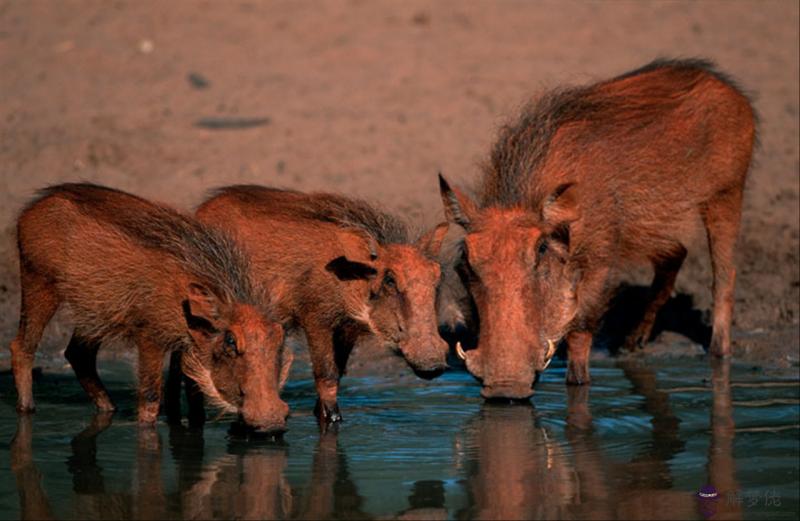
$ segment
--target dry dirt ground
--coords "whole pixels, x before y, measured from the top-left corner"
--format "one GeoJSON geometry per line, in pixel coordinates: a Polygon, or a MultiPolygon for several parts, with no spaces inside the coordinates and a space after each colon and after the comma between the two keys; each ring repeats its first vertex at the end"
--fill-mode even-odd
{"type": "MultiPolygon", "coordinates": [[[[760,146],[748,185],[740,246],[734,352],[740,359],[785,367],[797,366],[800,277],[798,273],[798,61],[798,4],[795,0],[676,2],[477,2],[367,1],[307,2],[210,1],[132,2],[127,1],[0,1],[0,337],[2,366],[9,363],[5,347],[16,332],[19,294],[15,240],[15,215],[38,188],[58,182],[84,180],[105,184],[187,208],[197,204],[209,188],[225,184],[251,182],[305,190],[338,191],[371,199],[419,224],[430,225],[442,218],[435,174],[440,170],[458,184],[472,180],[500,125],[514,115],[523,102],[550,85],[583,83],[616,75],[660,56],[704,56],[712,59],[750,91],[761,119],[760,146]]],[[[676,313],[702,324],[710,303],[710,269],[703,239],[694,245],[677,284],[676,313]]],[[[69,329],[57,320],[45,336],[43,352],[57,353],[65,346],[69,329]]],[[[668,333],[653,351],[696,342],[698,338],[668,333]]],[[[646,272],[632,282],[647,281],[646,272]]]]}

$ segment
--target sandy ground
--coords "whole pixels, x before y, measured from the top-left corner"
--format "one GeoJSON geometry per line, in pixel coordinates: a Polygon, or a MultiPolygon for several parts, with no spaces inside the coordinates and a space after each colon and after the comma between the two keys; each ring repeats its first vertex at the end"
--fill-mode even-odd
{"type": "MultiPolygon", "coordinates": [[[[548,86],[589,82],[630,70],[658,56],[703,56],[713,59],[752,93],[761,119],[761,146],[749,181],[740,246],[734,352],[742,359],[767,364],[797,366],[800,279],[799,268],[798,3],[794,1],[656,2],[262,2],[178,2],[41,1],[0,1],[0,344],[6,346],[16,332],[19,295],[14,229],[16,213],[38,188],[58,182],[81,180],[99,182],[190,209],[209,187],[248,181],[306,190],[340,191],[374,200],[422,225],[442,219],[435,174],[440,169],[456,184],[472,180],[498,129],[527,99],[548,86]],[[238,118],[247,128],[219,128],[220,118],[238,118]]],[[[710,305],[710,270],[704,241],[697,241],[678,280],[676,305],[702,325],[710,305]]],[[[69,329],[57,320],[45,336],[43,352],[57,353],[65,346],[69,329]]],[[[653,350],[666,349],[698,340],[670,333],[653,350]]],[[[0,362],[6,366],[8,353],[3,348],[0,362]]]]}

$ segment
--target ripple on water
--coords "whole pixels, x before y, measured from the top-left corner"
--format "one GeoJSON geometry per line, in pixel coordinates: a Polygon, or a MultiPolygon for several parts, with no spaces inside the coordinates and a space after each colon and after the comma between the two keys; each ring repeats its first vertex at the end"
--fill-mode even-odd
{"type": "MultiPolygon", "coordinates": [[[[29,499],[39,489],[55,517],[145,517],[147,505],[161,505],[153,517],[396,517],[414,511],[421,517],[523,517],[585,517],[593,512],[653,514],[645,508],[657,498],[670,504],[671,512],[695,511],[694,492],[707,483],[733,481],[741,494],[779,494],[782,506],[772,510],[744,505],[738,517],[780,517],[798,510],[798,435],[800,386],[795,377],[768,376],[734,365],[730,369],[731,386],[714,395],[710,367],[705,361],[620,362],[602,359],[592,366],[593,385],[585,389],[564,386],[565,363],[558,360],[539,382],[530,405],[487,406],[480,397],[480,385],[466,373],[454,370],[431,382],[409,378],[345,377],[339,399],[345,421],[322,436],[311,412],[317,396],[307,367],[295,372],[283,395],[293,409],[284,443],[260,443],[230,437],[227,419],[209,423],[200,433],[161,424],[147,435],[136,424],[134,394],[129,371],[110,371],[107,384],[121,408],[107,429],[92,437],[92,411],[73,376],[45,374],[35,389],[40,411],[33,417],[28,444],[37,473],[15,474],[15,479],[0,480],[0,511],[19,519],[22,507],[16,479],[20,479],[29,499]]],[[[10,450],[0,451],[0,466],[10,468],[10,455],[25,456],[24,443],[10,444],[19,424],[13,409],[11,378],[0,378],[3,403],[0,413],[0,437],[10,450]]]]}

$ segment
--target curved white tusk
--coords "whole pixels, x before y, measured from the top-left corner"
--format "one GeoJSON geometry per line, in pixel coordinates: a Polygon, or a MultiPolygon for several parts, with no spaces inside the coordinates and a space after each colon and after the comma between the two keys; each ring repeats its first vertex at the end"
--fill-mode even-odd
{"type": "Polygon", "coordinates": [[[556,351],[556,345],[554,341],[548,338],[547,342],[548,346],[548,350],[546,356],[546,360],[542,370],[546,369],[549,366],[556,351]]]}
{"type": "Polygon", "coordinates": [[[456,347],[456,352],[459,358],[465,361],[467,360],[466,354],[463,349],[460,342],[457,342],[456,347]]]}

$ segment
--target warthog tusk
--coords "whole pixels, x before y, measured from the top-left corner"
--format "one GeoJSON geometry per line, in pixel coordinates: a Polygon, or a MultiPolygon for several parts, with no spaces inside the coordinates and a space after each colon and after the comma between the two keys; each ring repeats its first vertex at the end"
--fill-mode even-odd
{"type": "Polygon", "coordinates": [[[543,370],[547,368],[552,360],[553,357],[556,351],[556,343],[551,339],[547,339],[548,348],[546,356],[546,361],[544,365],[543,370]]]}
{"type": "Polygon", "coordinates": [[[456,347],[456,352],[459,358],[465,361],[467,360],[466,354],[462,347],[460,342],[457,342],[456,347]]]}
{"type": "Polygon", "coordinates": [[[556,346],[555,342],[551,339],[547,340],[548,345],[548,349],[547,358],[549,359],[553,357],[556,351],[556,346]]]}

